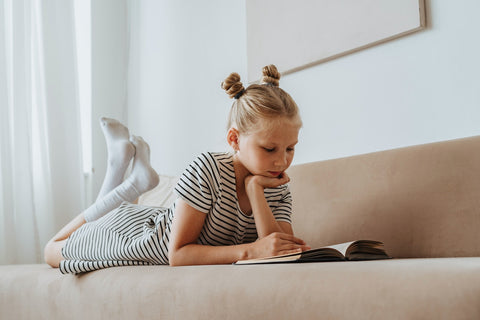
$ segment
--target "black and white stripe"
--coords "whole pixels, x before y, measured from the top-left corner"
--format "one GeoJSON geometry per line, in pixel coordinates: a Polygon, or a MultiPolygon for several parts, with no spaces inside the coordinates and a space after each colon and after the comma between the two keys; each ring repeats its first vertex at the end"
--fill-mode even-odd
{"type": "Polygon", "coordinates": [[[136,265],[168,264],[168,245],[171,221],[173,217],[171,209],[141,206],[124,202],[119,207],[98,220],[85,224],[70,236],[61,253],[65,259],[60,264],[60,272],[65,273],[77,273],[95,270],[113,266],[136,265]]]}

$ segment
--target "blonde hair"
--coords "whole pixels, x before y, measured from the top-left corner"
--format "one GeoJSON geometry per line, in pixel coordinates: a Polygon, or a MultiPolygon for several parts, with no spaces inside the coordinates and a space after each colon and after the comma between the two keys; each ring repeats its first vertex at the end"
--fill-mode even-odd
{"type": "Polygon", "coordinates": [[[259,119],[272,119],[280,117],[286,117],[291,119],[297,117],[301,124],[298,107],[292,97],[286,92],[279,87],[280,74],[274,65],[268,65],[263,68],[262,84],[252,84],[245,89],[241,81],[238,73],[232,73],[222,82],[221,86],[231,98],[236,98],[231,108],[228,120],[227,128],[234,126],[241,133],[246,133],[251,131],[259,119]]]}

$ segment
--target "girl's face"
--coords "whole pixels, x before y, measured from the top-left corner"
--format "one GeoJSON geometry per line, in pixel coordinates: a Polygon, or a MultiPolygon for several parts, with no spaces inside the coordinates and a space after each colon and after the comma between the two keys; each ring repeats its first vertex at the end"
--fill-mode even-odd
{"type": "Polygon", "coordinates": [[[300,119],[296,118],[292,119],[284,117],[273,119],[260,119],[256,125],[257,129],[251,132],[241,134],[237,133],[235,144],[230,143],[236,151],[235,157],[250,174],[271,177],[279,177],[290,165],[294,156],[295,146],[298,141],[298,136],[301,125],[300,119]]]}

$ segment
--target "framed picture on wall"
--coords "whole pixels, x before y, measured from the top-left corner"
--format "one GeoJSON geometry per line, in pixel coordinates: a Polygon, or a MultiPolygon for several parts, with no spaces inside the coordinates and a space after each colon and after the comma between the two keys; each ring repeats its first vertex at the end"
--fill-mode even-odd
{"type": "Polygon", "coordinates": [[[424,0],[306,0],[299,1],[292,0],[247,0],[247,51],[248,81],[253,82],[258,80],[262,66],[274,63],[282,74],[287,74],[391,40],[417,31],[425,28],[425,7],[424,0]]]}

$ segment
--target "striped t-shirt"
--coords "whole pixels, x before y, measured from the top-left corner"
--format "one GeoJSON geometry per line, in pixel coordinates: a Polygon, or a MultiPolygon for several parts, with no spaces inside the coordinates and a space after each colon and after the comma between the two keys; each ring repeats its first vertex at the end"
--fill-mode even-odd
{"type": "MultiPolygon", "coordinates": [[[[207,245],[232,245],[253,242],[258,238],[253,215],[246,215],[240,209],[236,191],[236,181],[232,153],[211,153],[202,153],[189,165],[182,175],[175,189],[176,194],[194,208],[207,214],[204,226],[196,243],[207,245]]],[[[292,200],[288,185],[283,185],[275,188],[268,188],[264,190],[265,197],[276,220],[291,223],[291,216],[292,200]]]]}

